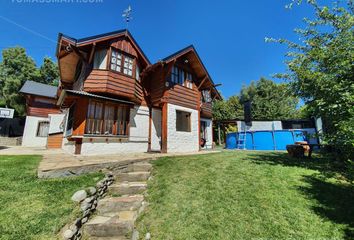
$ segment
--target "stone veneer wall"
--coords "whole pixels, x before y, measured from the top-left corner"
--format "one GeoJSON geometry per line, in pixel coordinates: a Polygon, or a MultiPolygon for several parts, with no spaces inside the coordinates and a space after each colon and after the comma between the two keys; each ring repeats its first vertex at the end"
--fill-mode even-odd
{"type": "Polygon", "coordinates": [[[198,124],[199,126],[198,112],[197,110],[183,107],[178,105],[168,104],[168,116],[167,123],[168,121],[167,140],[167,152],[194,152],[199,151],[199,137],[198,124]],[[191,132],[184,132],[176,131],[176,110],[184,111],[191,113],[191,132]]]}

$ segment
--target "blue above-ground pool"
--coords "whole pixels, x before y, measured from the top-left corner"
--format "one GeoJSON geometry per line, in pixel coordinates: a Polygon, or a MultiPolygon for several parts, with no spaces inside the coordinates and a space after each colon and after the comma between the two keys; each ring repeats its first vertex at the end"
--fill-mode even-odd
{"type": "Polygon", "coordinates": [[[237,148],[236,144],[237,140],[237,133],[228,133],[226,136],[226,142],[225,140],[226,146],[226,148],[229,149],[233,149],[237,148]]]}
{"type": "Polygon", "coordinates": [[[273,147],[277,150],[286,150],[286,145],[293,144],[294,144],[293,133],[289,131],[275,131],[273,132],[274,136],[274,143],[275,147],[273,147]]]}
{"type": "MultiPolygon", "coordinates": [[[[298,141],[307,141],[306,137],[304,133],[307,131],[297,130],[277,130],[273,131],[251,131],[246,133],[246,144],[244,145],[242,139],[241,141],[239,137],[239,133],[230,133],[226,135],[226,149],[236,149],[238,148],[243,149],[243,145],[248,150],[286,150],[286,145],[293,144],[298,141]]],[[[310,143],[314,143],[317,140],[311,139],[310,143]]]]}
{"type": "Polygon", "coordinates": [[[274,150],[273,134],[269,131],[255,131],[257,132],[253,132],[253,141],[254,149],[257,150],[274,150]]]}

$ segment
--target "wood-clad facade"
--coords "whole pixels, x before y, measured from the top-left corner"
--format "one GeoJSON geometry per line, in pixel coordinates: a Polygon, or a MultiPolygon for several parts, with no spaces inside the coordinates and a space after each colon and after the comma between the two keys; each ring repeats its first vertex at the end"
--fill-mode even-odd
{"type": "MultiPolygon", "coordinates": [[[[56,133],[48,137],[48,148],[56,148],[61,145],[76,154],[109,153],[151,151],[171,152],[176,151],[197,151],[204,147],[202,139],[212,147],[212,137],[210,137],[212,126],[212,101],[221,97],[196,51],[193,46],[189,46],[152,65],[137,43],[127,30],[123,30],[81,39],[77,39],[61,34],[58,39],[57,55],[60,75],[60,83],[57,92],[56,106],[52,104],[45,113],[45,106],[41,111],[46,115],[51,111],[66,114],[63,121],[64,127],[63,133],[56,133]],[[62,144],[60,138],[64,139],[62,144]]],[[[39,111],[35,107],[40,103],[30,104],[31,98],[28,98],[28,113],[39,111]]]]}
{"type": "Polygon", "coordinates": [[[45,97],[44,96],[26,95],[26,115],[29,116],[48,117],[48,114],[55,114],[60,112],[59,108],[56,104],[56,99],[45,97]]]}

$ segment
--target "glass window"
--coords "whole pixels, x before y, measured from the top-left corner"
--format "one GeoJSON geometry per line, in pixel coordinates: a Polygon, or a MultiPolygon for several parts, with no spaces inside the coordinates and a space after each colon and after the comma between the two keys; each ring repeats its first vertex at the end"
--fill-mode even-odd
{"type": "Polygon", "coordinates": [[[104,134],[107,135],[111,135],[113,134],[114,122],[114,106],[107,105],[105,106],[104,117],[104,134]]]}
{"type": "Polygon", "coordinates": [[[193,88],[193,86],[192,81],[193,83],[192,75],[191,74],[187,72],[186,75],[186,85],[185,83],[186,87],[187,87],[191,89],[193,88]]]}
{"type": "Polygon", "coordinates": [[[106,69],[107,65],[107,49],[103,49],[95,52],[93,64],[93,68],[96,69],[106,69]]]}
{"type": "Polygon", "coordinates": [[[122,54],[117,51],[113,50],[112,49],[111,60],[111,68],[110,66],[111,70],[112,70],[116,71],[121,72],[122,56],[122,54]]]}
{"type": "Polygon", "coordinates": [[[191,113],[177,110],[176,113],[176,131],[192,132],[191,131],[191,113]]]}
{"type": "Polygon", "coordinates": [[[135,76],[136,80],[140,81],[140,69],[138,65],[136,65],[136,67],[135,76]]]}
{"type": "Polygon", "coordinates": [[[178,68],[174,66],[172,67],[171,76],[171,82],[174,83],[178,83],[178,68]]]}
{"type": "Polygon", "coordinates": [[[185,77],[185,72],[181,69],[179,69],[179,74],[178,72],[179,77],[179,81],[177,82],[181,85],[184,85],[185,77]]]}
{"type": "Polygon", "coordinates": [[[192,80],[192,76],[190,73],[186,72],[182,69],[179,68],[175,66],[173,66],[171,72],[170,81],[175,84],[179,84],[180,85],[185,86],[191,89],[193,88],[192,80]]]}
{"type": "Polygon", "coordinates": [[[36,136],[39,137],[46,137],[48,136],[49,128],[49,122],[47,121],[39,121],[38,123],[37,132],[36,136]]]}
{"type": "Polygon", "coordinates": [[[133,64],[133,59],[127,56],[124,56],[124,68],[123,73],[127,75],[132,76],[133,64]]]}
{"type": "Polygon", "coordinates": [[[211,97],[210,92],[209,90],[202,90],[202,94],[203,100],[202,98],[203,102],[207,102],[208,103],[212,101],[211,97]]]}
{"type": "Polygon", "coordinates": [[[129,117],[130,107],[125,105],[116,105],[94,101],[90,101],[88,108],[86,122],[85,130],[85,134],[96,135],[117,135],[128,136],[129,132],[129,117]]]}
{"type": "Polygon", "coordinates": [[[116,120],[117,118],[117,135],[128,135],[129,116],[129,109],[130,108],[122,106],[124,107],[119,107],[117,113],[116,120]]]}

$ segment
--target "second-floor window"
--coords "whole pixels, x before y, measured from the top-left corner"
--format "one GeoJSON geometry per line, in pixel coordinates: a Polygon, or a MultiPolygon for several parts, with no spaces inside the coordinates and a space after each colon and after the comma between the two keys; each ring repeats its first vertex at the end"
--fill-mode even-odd
{"type": "Polygon", "coordinates": [[[125,56],[124,59],[124,68],[123,73],[127,75],[132,76],[133,74],[132,75],[133,65],[133,59],[127,56],[125,56]]]}
{"type": "Polygon", "coordinates": [[[170,80],[172,83],[181,85],[191,89],[193,88],[192,79],[192,74],[181,69],[175,66],[173,66],[171,71],[171,75],[170,80]]]}
{"type": "Polygon", "coordinates": [[[112,50],[111,59],[110,69],[114,71],[120,72],[124,74],[129,76],[133,76],[133,68],[134,60],[133,58],[119,52],[115,50],[112,50]]]}
{"type": "Polygon", "coordinates": [[[107,67],[107,51],[106,49],[102,49],[95,52],[93,64],[93,68],[96,69],[106,69],[107,67]]]}
{"type": "Polygon", "coordinates": [[[122,54],[116,51],[112,50],[111,61],[111,70],[112,70],[116,71],[121,72],[122,55],[122,54]]]}
{"type": "Polygon", "coordinates": [[[210,91],[208,90],[202,90],[202,101],[204,102],[209,103],[213,100],[211,98],[210,91]]]}

